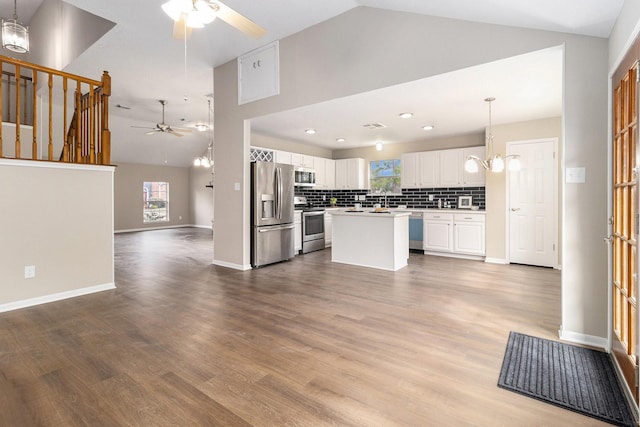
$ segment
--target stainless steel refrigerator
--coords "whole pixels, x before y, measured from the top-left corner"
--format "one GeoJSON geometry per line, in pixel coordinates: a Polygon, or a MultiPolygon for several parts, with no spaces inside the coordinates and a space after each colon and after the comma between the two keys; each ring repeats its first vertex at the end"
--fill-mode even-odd
{"type": "Polygon", "coordinates": [[[251,164],[251,195],[252,199],[251,208],[251,266],[257,267],[289,259],[294,257],[294,207],[293,203],[294,189],[294,169],[292,165],[258,161],[251,164]]]}

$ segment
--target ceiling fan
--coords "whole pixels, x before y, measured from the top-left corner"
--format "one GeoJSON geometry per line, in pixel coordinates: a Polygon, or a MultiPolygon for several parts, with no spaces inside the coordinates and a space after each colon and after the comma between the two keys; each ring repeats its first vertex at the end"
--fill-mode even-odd
{"type": "Polygon", "coordinates": [[[170,125],[165,123],[165,106],[168,102],[165,100],[158,100],[162,106],[162,121],[156,124],[153,128],[137,126],[131,126],[137,128],[150,129],[146,134],[154,134],[159,132],[163,133],[167,133],[179,137],[183,137],[182,133],[188,132],[192,132],[192,129],[179,128],[173,129],[170,125]]]}
{"type": "Polygon", "coordinates": [[[267,31],[246,17],[220,2],[216,0],[170,0],[162,5],[164,12],[174,20],[174,29],[173,36],[176,38],[187,38],[190,34],[192,28],[201,28],[218,17],[245,34],[255,38],[261,38],[267,31]]]}

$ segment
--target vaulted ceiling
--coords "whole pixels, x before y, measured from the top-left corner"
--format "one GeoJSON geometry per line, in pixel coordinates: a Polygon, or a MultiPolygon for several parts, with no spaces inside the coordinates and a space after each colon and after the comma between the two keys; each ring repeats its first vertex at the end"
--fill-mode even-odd
{"type": "MultiPolygon", "coordinates": [[[[153,126],[162,119],[159,99],[167,100],[165,121],[173,126],[193,127],[197,122],[207,122],[209,113],[207,101],[213,96],[213,68],[274,40],[278,40],[359,6],[365,6],[465,20],[564,32],[608,38],[624,0],[539,0],[535,2],[520,0],[301,0],[225,0],[226,4],[265,28],[268,34],[256,41],[218,19],[202,29],[195,29],[187,43],[172,38],[173,23],[160,8],[163,1],[97,0],[66,0],[69,4],[115,23],[114,27],[67,66],[66,71],[98,79],[103,70],[108,70],[113,80],[111,119],[114,162],[146,163],[185,166],[207,149],[208,133],[193,132],[181,138],[163,134],[146,135],[144,130],[131,126],[153,126]],[[131,109],[115,108],[119,104],[131,109]]],[[[311,107],[318,124],[302,124],[303,110],[256,120],[253,127],[261,132],[336,149],[334,134],[348,135],[352,146],[370,144],[371,140],[346,127],[372,122],[396,122],[398,113],[410,108],[415,115],[413,124],[433,124],[444,133],[474,131],[486,125],[487,111],[482,101],[487,96],[495,96],[494,122],[522,120],[558,114],[561,110],[561,62],[561,51],[550,49],[529,57],[513,58],[501,64],[491,64],[388,89],[380,93],[372,93],[311,107]],[[522,99],[501,98],[501,90],[507,91],[509,82],[504,79],[505,73],[525,67],[531,70],[530,82],[539,99],[535,106],[519,116],[513,106],[525,104],[522,99]],[[331,138],[311,140],[296,136],[297,129],[311,126],[331,128],[331,138]],[[469,75],[502,80],[506,85],[488,94],[473,87],[474,80],[469,75]],[[454,93],[434,92],[443,80],[464,77],[468,88],[454,93]],[[353,104],[374,105],[370,100],[383,95],[394,102],[382,103],[389,107],[387,111],[358,107],[359,116],[349,117],[344,111],[354,111],[353,104]],[[460,116],[460,108],[442,108],[457,105],[471,106],[463,124],[454,115],[460,116]],[[426,87],[433,96],[422,96],[418,103],[413,95],[426,87]],[[326,109],[343,112],[341,120],[328,114],[326,109]],[[544,74],[536,73],[537,66],[546,68],[544,74]]],[[[29,23],[43,0],[18,0],[18,20],[29,23]]],[[[392,142],[402,142],[423,136],[395,126],[392,135],[385,136],[392,142]]],[[[13,16],[13,2],[3,1],[0,5],[0,17],[13,16]]],[[[11,56],[9,50],[0,53],[11,56]]]]}

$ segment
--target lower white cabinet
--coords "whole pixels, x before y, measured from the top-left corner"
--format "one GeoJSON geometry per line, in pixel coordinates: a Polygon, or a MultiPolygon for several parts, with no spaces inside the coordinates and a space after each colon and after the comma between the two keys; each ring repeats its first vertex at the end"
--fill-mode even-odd
{"type": "Polygon", "coordinates": [[[294,250],[297,255],[302,248],[302,210],[295,210],[294,213],[294,250]]]}
{"type": "Polygon", "coordinates": [[[423,248],[425,252],[440,253],[452,256],[459,255],[463,257],[481,257],[485,255],[485,215],[480,213],[471,213],[429,212],[423,214],[423,248]]]}
{"type": "Polygon", "coordinates": [[[473,214],[454,214],[454,243],[453,248],[454,252],[463,254],[478,255],[485,256],[485,215],[481,214],[473,214]]]}
{"type": "Polygon", "coordinates": [[[424,225],[423,230],[423,250],[428,251],[451,252],[453,248],[453,215],[449,213],[425,213],[423,216],[423,221],[424,225]]]}
{"type": "Polygon", "coordinates": [[[325,244],[325,248],[328,247],[332,246],[332,216],[330,211],[325,211],[324,218],[325,244]]]}

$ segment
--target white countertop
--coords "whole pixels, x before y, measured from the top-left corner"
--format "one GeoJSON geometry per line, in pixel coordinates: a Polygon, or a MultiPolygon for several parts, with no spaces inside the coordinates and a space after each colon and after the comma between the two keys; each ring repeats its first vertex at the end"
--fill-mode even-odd
{"type": "Polygon", "coordinates": [[[333,215],[355,216],[378,217],[385,217],[390,218],[405,216],[411,216],[411,210],[386,210],[379,212],[375,212],[374,208],[362,208],[357,210],[345,209],[339,209],[330,213],[333,215]]]}
{"type": "MultiPolygon", "coordinates": [[[[449,212],[454,213],[465,213],[484,214],[487,212],[484,210],[458,209],[444,208],[440,209],[434,208],[393,208],[389,208],[389,212],[405,212],[409,213],[414,212],[425,212],[433,213],[440,212],[445,213],[449,212]]],[[[353,207],[329,207],[324,209],[332,214],[341,211],[346,211],[353,207]]],[[[371,207],[363,207],[358,210],[369,212],[375,209],[371,207]]],[[[352,215],[354,214],[350,213],[352,215]]]]}

